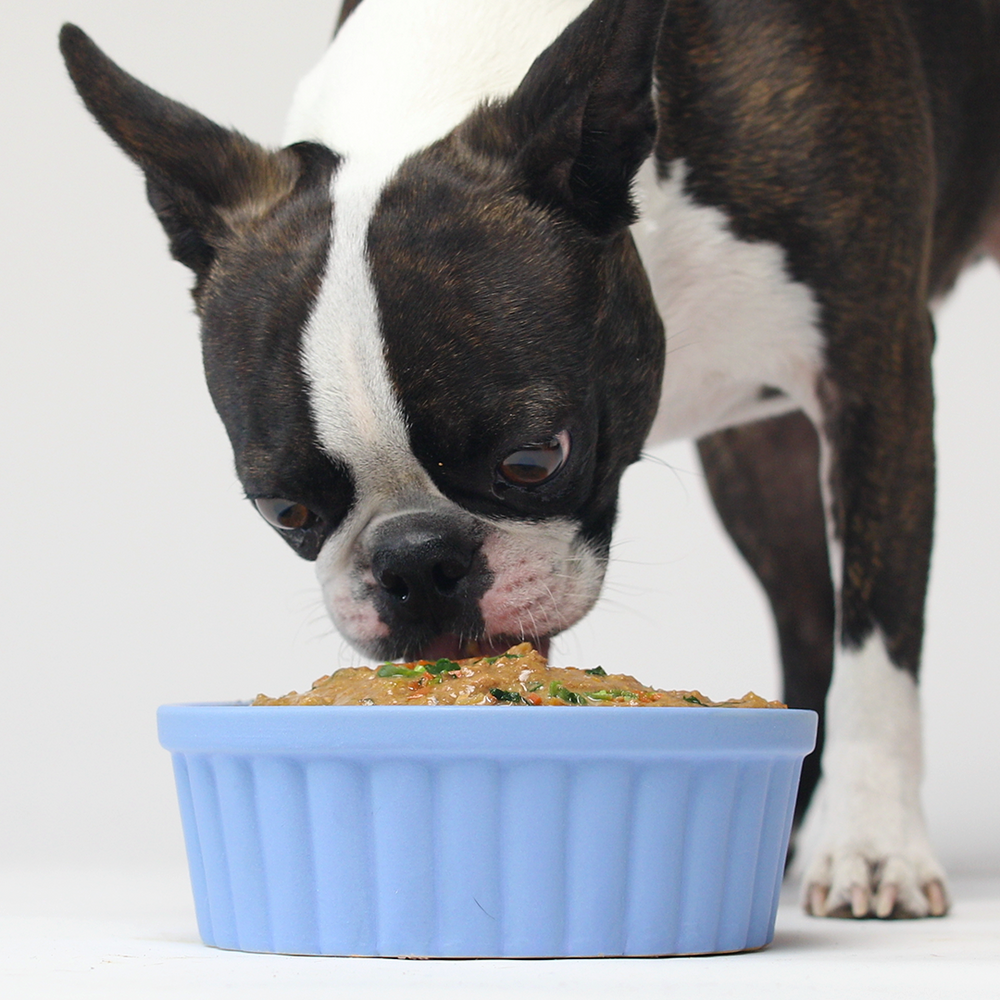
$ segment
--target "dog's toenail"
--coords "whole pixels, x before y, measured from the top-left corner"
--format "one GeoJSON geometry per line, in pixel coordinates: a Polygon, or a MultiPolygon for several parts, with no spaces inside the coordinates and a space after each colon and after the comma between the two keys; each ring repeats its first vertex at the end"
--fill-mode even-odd
{"type": "Polygon", "coordinates": [[[881,887],[876,897],[875,906],[875,915],[882,920],[891,917],[895,908],[898,895],[898,889],[894,884],[881,887]]]}
{"type": "Polygon", "coordinates": [[[940,881],[935,880],[927,884],[924,890],[929,903],[929,913],[933,916],[943,916],[948,912],[949,904],[943,885],[940,881]]]}

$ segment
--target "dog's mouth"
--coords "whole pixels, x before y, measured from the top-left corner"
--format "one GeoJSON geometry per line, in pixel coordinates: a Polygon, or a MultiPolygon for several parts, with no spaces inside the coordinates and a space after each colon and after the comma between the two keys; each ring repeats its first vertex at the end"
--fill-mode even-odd
{"type": "Polygon", "coordinates": [[[529,642],[544,656],[548,656],[550,641],[549,637],[537,637],[527,636],[520,638],[500,636],[470,640],[454,635],[445,634],[436,638],[423,648],[417,659],[433,661],[443,658],[455,660],[474,657],[501,655],[513,646],[523,642],[529,642]]]}

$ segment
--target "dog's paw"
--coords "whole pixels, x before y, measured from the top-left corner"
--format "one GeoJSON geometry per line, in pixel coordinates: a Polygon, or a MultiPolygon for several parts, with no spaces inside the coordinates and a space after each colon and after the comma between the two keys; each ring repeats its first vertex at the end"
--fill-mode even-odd
{"type": "Polygon", "coordinates": [[[919,805],[890,794],[881,799],[855,786],[850,796],[834,796],[825,779],[817,790],[816,799],[801,830],[796,857],[795,873],[801,876],[803,906],[807,913],[816,916],[856,918],[914,918],[944,915],[950,908],[945,875],[931,848],[919,805]]]}
{"type": "Polygon", "coordinates": [[[798,839],[796,873],[801,875],[805,911],[817,916],[845,917],[908,918],[944,915],[949,907],[945,876],[931,848],[920,803],[922,764],[920,715],[916,678],[892,665],[880,634],[874,634],[861,648],[840,650],[827,702],[827,729],[822,761],[823,774],[798,839]]]}
{"type": "Polygon", "coordinates": [[[807,913],[816,916],[859,918],[874,917],[882,919],[942,916],[948,911],[949,901],[943,872],[932,856],[889,854],[874,858],[860,850],[840,850],[822,854],[815,858],[807,870],[803,883],[803,905],[807,913]]]}

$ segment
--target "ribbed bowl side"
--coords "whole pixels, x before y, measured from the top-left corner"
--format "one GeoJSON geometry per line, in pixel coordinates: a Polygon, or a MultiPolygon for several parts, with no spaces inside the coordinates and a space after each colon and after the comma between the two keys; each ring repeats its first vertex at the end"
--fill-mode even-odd
{"type": "Polygon", "coordinates": [[[378,955],[377,893],[373,875],[375,863],[372,836],[372,789],[367,768],[352,762],[311,759],[306,764],[309,809],[312,817],[311,842],[320,953],[336,955],[378,955]]]}
{"type": "Polygon", "coordinates": [[[377,950],[379,954],[412,955],[433,954],[436,929],[433,784],[430,767],[409,761],[391,761],[377,763],[370,771],[371,795],[373,805],[371,831],[374,860],[373,873],[377,926],[377,950]]]}
{"type": "Polygon", "coordinates": [[[199,925],[205,943],[245,950],[338,955],[532,956],[705,954],[761,947],[771,939],[801,759],[788,757],[675,756],[641,764],[619,759],[506,761],[331,760],[311,755],[174,754],[175,766],[199,925]]]}
{"type": "Polygon", "coordinates": [[[589,768],[573,767],[566,771],[566,826],[564,924],[561,954],[624,954],[626,949],[626,917],[629,907],[629,871],[632,861],[631,850],[637,769],[624,761],[596,762],[589,768]]]}
{"type": "Polygon", "coordinates": [[[500,794],[501,770],[490,761],[463,761],[443,764],[437,770],[435,785],[435,821],[430,849],[434,863],[436,909],[435,916],[436,931],[434,944],[437,954],[451,956],[494,955],[504,954],[502,938],[503,918],[503,888],[507,866],[501,852],[502,804],[500,794]]]}

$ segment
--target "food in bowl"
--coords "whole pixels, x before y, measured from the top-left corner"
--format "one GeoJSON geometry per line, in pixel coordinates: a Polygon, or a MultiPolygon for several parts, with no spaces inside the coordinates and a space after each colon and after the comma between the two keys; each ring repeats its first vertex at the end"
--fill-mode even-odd
{"type": "Polygon", "coordinates": [[[766,708],[786,708],[781,702],[765,700],[751,691],[741,698],[715,702],[696,691],[663,691],[646,686],[628,674],[609,674],[600,666],[590,669],[550,667],[545,657],[529,643],[521,643],[501,655],[402,663],[385,663],[376,668],[348,667],[317,680],[309,691],[300,694],[294,691],[277,699],[258,694],[253,705],[555,705],[766,708]]]}

